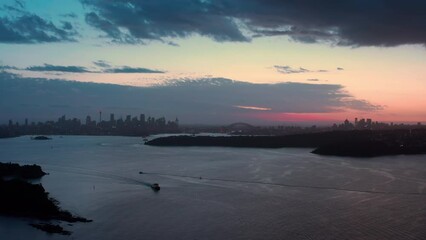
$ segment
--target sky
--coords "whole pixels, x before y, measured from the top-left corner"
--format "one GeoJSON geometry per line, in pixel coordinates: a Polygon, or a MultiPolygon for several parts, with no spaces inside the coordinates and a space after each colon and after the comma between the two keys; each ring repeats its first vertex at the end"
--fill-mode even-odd
{"type": "Polygon", "coordinates": [[[185,123],[222,124],[236,122],[246,122],[259,124],[314,123],[328,123],[357,117],[389,122],[426,122],[426,2],[419,0],[333,0],[327,1],[305,0],[125,0],[110,1],[104,0],[2,0],[0,4],[0,123],[12,118],[21,121],[27,114],[38,121],[63,115],[81,117],[90,114],[95,115],[98,110],[134,114],[144,112],[159,116],[178,117],[185,123]],[[128,94],[130,88],[135,95],[128,94]],[[59,97],[55,91],[62,91],[59,97]],[[91,96],[97,96],[96,102],[91,96]]]}

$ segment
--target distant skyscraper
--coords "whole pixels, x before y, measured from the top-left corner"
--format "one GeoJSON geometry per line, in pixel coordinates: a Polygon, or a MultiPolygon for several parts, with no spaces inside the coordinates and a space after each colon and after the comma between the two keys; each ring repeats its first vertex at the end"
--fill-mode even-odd
{"type": "Polygon", "coordinates": [[[111,113],[110,116],[110,122],[113,123],[115,121],[115,117],[113,113],[111,113]]]}
{"type": "Polygon", "coordinates": [[[25,126],[28,126],[28,120],[29,119],[25,118],[25,126]]]}
{"type": "Polygon", "coordinates": [[[347,126],[351,123],[349,122],[347,118],[344,122],[344,125],[347,126]]]}
{"type": "Polygon", "coordinates": [[[86,118],[86,124],[88,127],[91,123],[91,118],[92,117],[88,116],[86,118]]]}
{"type": "Polygon", "coordinates": [[[372,119],[367,119],[367,128],[371,128],[372,126],[372,119]]]}
{"type": "Polygon", "coordinates": [[[141,123],[145,123],[145,115],[144,114],[140,114],[140,121],[141,123]]]}

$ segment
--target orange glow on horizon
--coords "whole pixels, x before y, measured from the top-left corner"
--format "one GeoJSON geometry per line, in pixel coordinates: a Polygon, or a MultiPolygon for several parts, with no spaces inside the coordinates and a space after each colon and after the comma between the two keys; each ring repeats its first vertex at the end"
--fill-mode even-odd
{"type": "Polygon", "coordinates": [[[374,112],[370,113],[360,112],[345,112],[315,113],[287,113],[283,112],[279,113],[275,112],[256,112],[243,114],[242,117],[245,117],[253,119],[260,120],[267,122],[285,123],[286,122],[314,123],[323,124],[341,123],[347,119],[352,123],[356,118],[361,119],[366,119],[371,118],[375,122],[393,123],[397,124],[402,123],[412,124],[420,122],[424,123],[425,116],[418,116],[418,118],[412,118],[410,114],[410,116],[402,117],[398,114],[393,116],[385,113],[374,112]]]}

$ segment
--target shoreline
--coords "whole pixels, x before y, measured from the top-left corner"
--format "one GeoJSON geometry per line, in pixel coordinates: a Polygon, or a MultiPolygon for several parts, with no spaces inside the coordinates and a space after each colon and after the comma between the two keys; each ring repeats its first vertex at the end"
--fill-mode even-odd
{"type": "Polygon", "coordinates": [[[33,184],[28,181],[38,179],[47,174],[37,165],[22,165],[10,163],[0,163],[0,215],[8,217],[27,218],[42,221],[42,223],[33,223],[29,225],[41,230],[52,233],[57,233],[62,234],[67,233],[71,234],[71,232],[65,230],[58,225],[51,224],[50,221],[61,221],[70,223],[81,222],[91,222],[91,220],[75,215],[59,207],[59,201],[49,196],[49,192],[47,192],[41,184],[33,184]],[[5,180],[6,178],[11,180],[5,180]]]}
{"type": "Polygon", "coordinates": [[[248,148],[289,148],[293,147],[300,148],[315,148],[311,153],[320,155],[333,156],[356,157],[373,157],[397,155],[405,155],[426,154],[426,130],[410,131],[405,131],[401,130],[395,131],[369,131],[353,131],[329,132],[306,134],[278,136],[231,136],[225,137],[203,136],[177,136],[161,137],[145,142],[145,145],[162,147],[166,146],[185,147],[195,146],[202,147],[225,147],[248,148]]]}

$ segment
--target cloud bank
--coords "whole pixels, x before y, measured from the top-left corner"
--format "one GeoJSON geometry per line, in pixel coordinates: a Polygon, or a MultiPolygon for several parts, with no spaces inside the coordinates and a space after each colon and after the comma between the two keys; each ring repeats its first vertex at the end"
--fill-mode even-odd
{"type": "MultiPolygon", "coordinates": [[[[327,43],[332,45],[353,46],[396,46],[406,44],[426,44],[426,2],[422,0],[409,0],[405,1],[395,0],[330,0],[326,1],[308,0],[298,1],[290,0],[128,0],[80,0],[84,7],[85,12],[77,13],[83,15],[86,24],[100,31],[114,43],[141,44],[154,40],[174,45],[170,38],[185,38],[194,35],[201,35],[219,42],[249,42],[256,37],[287,36],[294,41],[306,43],[327,43]]],[[[77,28],[69,21],[78,18],[75,13],[57,15],[64,20],[55,23],[26,9],[23,1],[15,1],[14,4],[0,4],[0,43],[36,43],[76,41],[75,37],[82,33],[81,28],[77,28]]]]}
{"type": "Polygon", "coordinates": [[[25,70],[32,71],[36,71],[47,72],[51,71],[58,72],[77,73],[86,73],[90,72],[87,68],[80,66],[61,66],[55,65],[45,64],[41,66],[32,66],[25,68],[25,70]]]}
{"type": "Polygon", "coordinates": [[[99,60],[92,63],[102,69],[98,70],[90,70],[86,67],[80,66],[69,66],[45,64],[37,66],[31,66],[24,68],[20,68],[13,66],[4,65],[0,65],[0,70],[23,70],[37,72],[50,72],[73,73],[149,73],[165,73],[165,71],[157,70],[146,68],[141,67],[119,66],[112,66],[105,61],[99,60]]]}
{"type": "Polygon", "coordinates": [[[125,66],[121,66],[123,67],[113,68],[108,68],[104,69],[104,72],[107,73],[165,73],[164,71],[148,69],[148,68],[133,67],[125,66]]]}
{"type": "Polygon", "coordinates": [[[104,114],[115,113],[117,117],[121,115],[145,113],[154,116],[177,117],[184,123],[224,124],[241,121],[253,123],[259,123],[257,115],[265,113],[274,114],[297,113],[304,114],[331,113],[349,110],[355,110],[368,112],[381,110],[382,107],[354,97],[345,91],[343,86],[334,84],[284,83],[272,84],[259,84],[236,81],[220,78],[177,81],[162,85],[147,87],[135,87],[106,84],[100,84],[58,80],[50,80],[39,78],[26,78],[5,72],[0,72],[0,109],[2,113],[0,122],[4,122],[11,118],[17,120],[27,118],[31,121],[38,120],[54,119],[63,114],[70,116],[82,118],[88,115],[95,115],[101,110],[104,114]]]}
{"type": "Polygon", "coordinates": [[[118,0],[114,1],[96,0],[81,0],[82,3],[90,9],[86,16],[86,22],[93,27],[102,31],[115,42],[128,43],[139,43],[145,40],[161,40],[165,38],[186,37],[196,34],[208,37],[220,42],[225,41],[247,42],[256,37],[275,36],[279,35],[288,36],[295,41],[307,43],[327,42],[334,45],[357,46],[395,46],[405,44],[426,44],[426,2],[422,0],[410,0],[406,1],[394,0],[348,0],[344,1],[338,0],[323,1],[311,0],[298,1],[290,0],[196,0],[118,0]]]}

